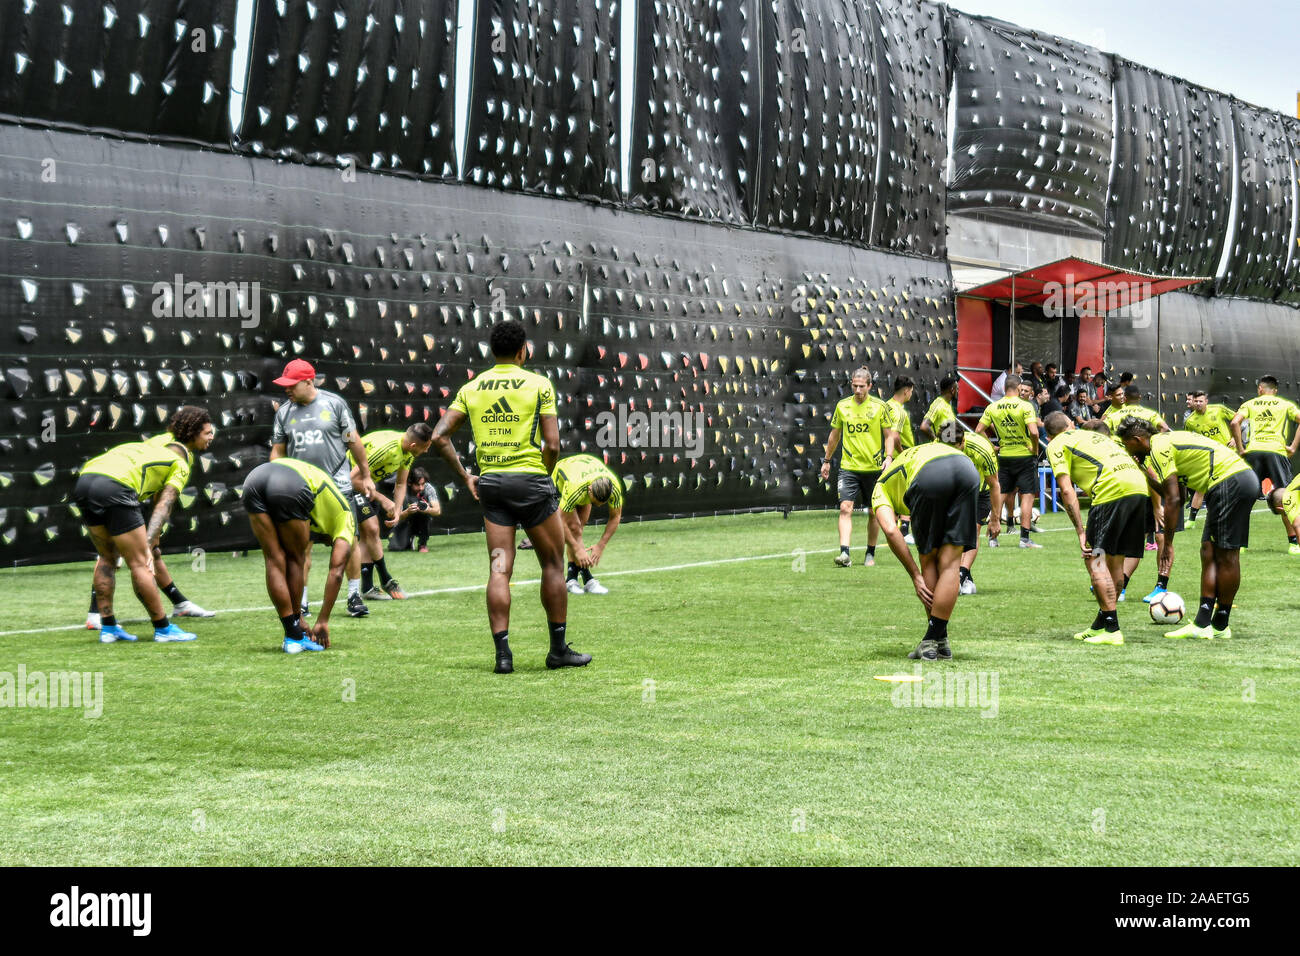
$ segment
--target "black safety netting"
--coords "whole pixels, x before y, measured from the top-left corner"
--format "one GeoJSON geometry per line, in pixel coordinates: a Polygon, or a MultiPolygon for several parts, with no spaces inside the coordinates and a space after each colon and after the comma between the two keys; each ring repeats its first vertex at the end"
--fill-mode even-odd
{"type": "Polygon", "coordinates": [[[1236,228],[1225,274],[1219,284],[1218,293],[1272,300],[1281,292],[1293,226],[1293,165],[1291,143],[1280,115],[1233,101],[1233,116],[1235,132],[1238,194],[1236,228]]]}
{"type": "Polygon", "coordinates": [[[948,54],[956,85],[956,125],[952,147],[953,173],[948,196],[949,212],[972,210],[997,213],[1031,224],[1055,221],[1101,235],[1103,226],[1112,147],[1110,58],[1093,47],[999,21],[949,11],[947,31],[948,54]]]}
{"type": "Polygon", "coordinates": [[[456,0],[315,0],[311,2],[257,1],[240,138],[241,147],[251,152],[304,161],[443,177],[455,177],[454,103],[456,0]]]}

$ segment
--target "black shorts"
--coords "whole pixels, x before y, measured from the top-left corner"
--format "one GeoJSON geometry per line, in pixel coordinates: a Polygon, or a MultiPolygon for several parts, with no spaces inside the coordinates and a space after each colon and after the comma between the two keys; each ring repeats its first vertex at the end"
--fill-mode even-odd
{"type": "Polygon", "coordinates": [[[527,529],[540,525],[559,509],[559,496],[550,476],[530,473],[501,472],[480,476],[478,483],[479,498],[486,520],[496,524],[513,527],[517,525],[527,529]]]}
{"type": "Polygon", "coordinates": [[[1247,451],[1243,457],[1261,483],[1266,479],[1271,480],[1273,489],[1285,489],[1291,481],[1293,476],[1290,460],[1284,454],[1264,451],[1247,451]]]}
{"type": "Polygon", "coordinates": [[[1205,496],[1205,525],[1202,540],[1222,550],[1232,550],[1249,546],[1249,534],[1251,513],[1260,493],[1260,481],[1253,471],[1243,471],[1231,476],[1210,489],[1205,496]]]}
{"type": "Polygon", "coordinates": [[[351,504],[358,531],[366,520],[379,517],[382,513],[376,502],[362,494],[353,492],[346,496],[351,504]]]}
{"type": "Polygon", "coordinates": [[[1145,546],[1146,515],[1152,510],[1149,496],[1142,494],[1133,494],[1110,502],[1092,505],[1088,513],[1085,531],[1086,540],[1094,552],[1131,558],[1143,558],[1145,546]]]}
{"type": "Polygon", "coordinates": [[[960,546],[964,551],[975,548],[978,538],[977,513],[980,479],[973,463],[965,456],[951,455],[933,459],[922,466],[903,497],[911,517],[911,530],[919,554],[927,554],[946,544],[960,546]]]}
{"type": "Polygon", "coordinates": [[[860,472],[843,470],[839,471],[838,488],[839,500],[857,502],[860,494],[863,505],[870,507],[875,486],[880,476],[880,472],[860,472]]]}
{"type": "Polygon", "coordinates": [[[988,488],[980,491],[977,501],[977,522],[980,527],[988,524],[992,513],[991,494],[988,488]]]}
{"type": "Polygon", "coordinates": [[[1032,456],[1022,458],[1014,458],[1000,459],[998,477],[1001,493],[1006,496],[1014,489],[1020,494],[1038,494],[1038,472],[1036,459],[1032,456]]]}
{"type": "Polygon", "coordinates": [[[141,503],[133,489],[105,475],[93,474],[82,474],[78,478],[73,490],[72,499],[80,509],[82,522],[87,527],[105,526],[111,536],[124,535],[145,524],[141,503]]]}
{"type": "Polygon", "coordinates": [[[243,503],[248,514],[266,514],[277,524],[293,520],[303,520],[309,522],[315,499],[305,479],[290,467],[267,462],[256,467],[250,472],[243,485],[243,503]]]}

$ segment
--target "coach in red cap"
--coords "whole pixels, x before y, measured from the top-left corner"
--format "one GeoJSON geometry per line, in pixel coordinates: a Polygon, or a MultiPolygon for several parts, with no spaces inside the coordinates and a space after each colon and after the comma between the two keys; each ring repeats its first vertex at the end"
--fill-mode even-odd
{"type": "MultiPolygon", "coordinates": [[[[338,489],[347,501],[368,500],[375,495],[375,486],[370,474],[368,458],[347,402],[340,395],[315,387],[315,368],[307,361],[295,358],[285,366],[282,376],[274,380],[274,384],[283,387],[290,400],[279,407],[274,420],[270,460],[288,457],[315,465],[332,477],[338,489]],[[354,494],[347,451],[352,453],[360,474],[361,495],[354,494]]],[[[370,612],[361,597],[360,552],[354,547],[348,561],[348,613],[355,618],[365,616],[370,612]]],[[[306,616],[308,609],[307,590],[305,586],[302,598],[302,613],[306,616]]],[[[304,575],[310,572],[310,553],[304,575]]]]}

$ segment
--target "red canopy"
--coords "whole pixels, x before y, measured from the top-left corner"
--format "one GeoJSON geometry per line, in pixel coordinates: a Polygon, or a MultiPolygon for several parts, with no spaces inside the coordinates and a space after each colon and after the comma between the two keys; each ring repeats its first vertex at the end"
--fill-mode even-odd
{"type": "Polygon", "coordinates": [[[1029,269],[959,293],[972,298],[1012,302],[1016,305],[1037,305],[1061,315],[1104,317],[1108,313],[1160,295],[1209,281],[1210,277],[1173,278],[1153,276],[1072,257],[1029,269]]]}

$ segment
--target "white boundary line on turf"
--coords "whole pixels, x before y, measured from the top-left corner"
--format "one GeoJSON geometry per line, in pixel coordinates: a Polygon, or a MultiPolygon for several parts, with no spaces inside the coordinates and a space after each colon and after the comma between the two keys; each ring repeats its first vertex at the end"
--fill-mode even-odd
{"type": "MultiPolygon", "coordinates": [[[[793,549],[789,552],[702,561],[662,567],[622,570],[602,573],[601,577],[609,577],[668,572],[736,563],[743,563],[792,557],[799,549],[793,549]]],[[[86,630],[84,624],[20,630],[0,631],[0,637],[50,633],[66,631],[86,630]]],[[[409,592],[411,597],[416,597],[486,590],[486,584],[477,584],[409,592]]],[[[235,614],[274,611],[272,606],[251,607],[216,610],[220,614],[235,614]]],[[[802,550],[803,555],[814,555],[838,552],[838,548],[802,550]]],[[[1072,526],[1042,530],[1039,534],[1075,532],[1072,526]]],[[[540,579],[523,579],[512,581],[517,585],[528,585],[540,583],[540,579]]],[[[149,623],[145,618],[135,619],[124,619],[123,624],[149,623]]],[[[1252,514],[1270,514],[1267,508],[1252,509],[1252,514]]],[[[1019,532],[1009,531],[1014,536],[1019,532]]]]}

